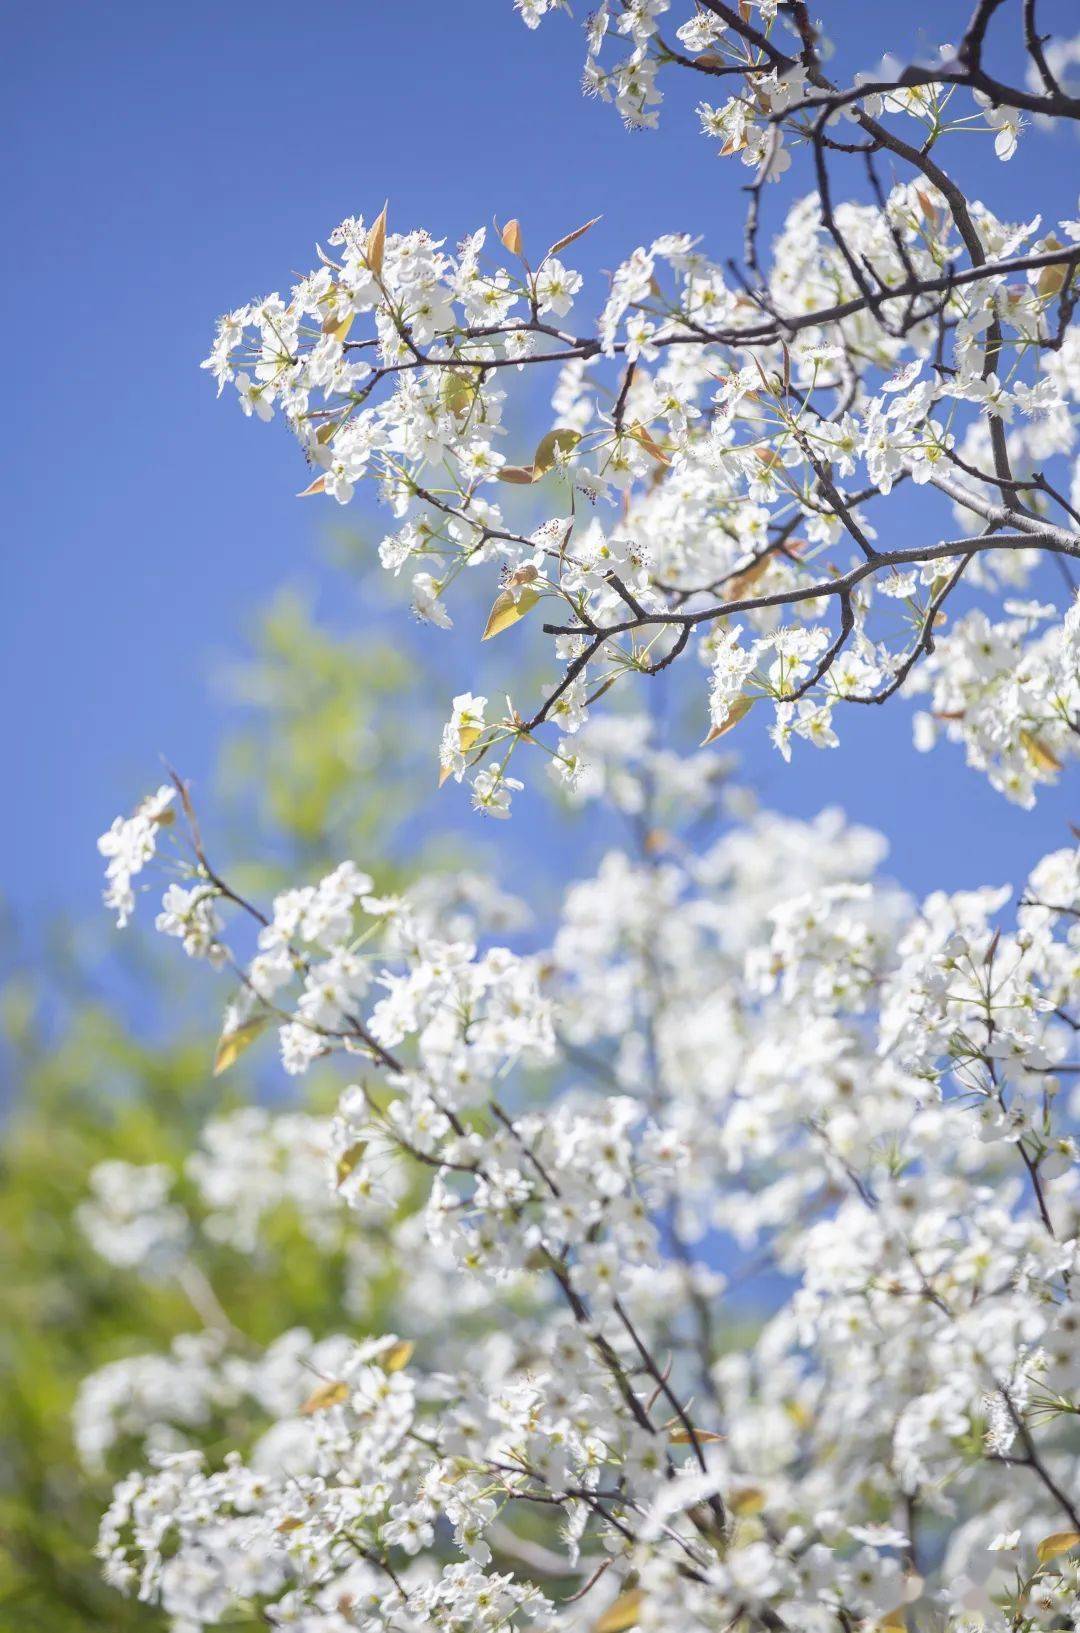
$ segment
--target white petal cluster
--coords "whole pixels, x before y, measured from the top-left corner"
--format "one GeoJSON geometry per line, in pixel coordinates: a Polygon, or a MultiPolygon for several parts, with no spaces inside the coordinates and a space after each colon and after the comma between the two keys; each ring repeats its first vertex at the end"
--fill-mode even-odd
{"type": "MultiPolygon", "coordinates": [[[[276,899],[255,961],[280,952],[291,972],[272,1000],[281,1027],[314,1033],[321,1053],[345,1055],[352,1079],[331,1122],[251,1111],[215,1122],[189,1165],[208,1237],[253,1252],[272,1207],[285,1202],[329,1252],[351,1235],[358,1312],[378,1254],[402,1267],[398,1333],[364,1341],[292,1331],[258,1353],[225,1326],[94,1375],[81,1393],[76,1431],[87,1462],[100,1468],[135,1443],[150,1468],[121,1482],[101,1532],[108,1578],[164,1609],[176,1628],[224,1625],[253,1609],[271,1626],[398,1633],[413,1625],[577,1628],[630,1593],[640,1627],[859,1626],[902,1614],[961,1633],[974,1605],[998,1633],[1019,1601],[1012,1558],[1053,1615],[1072,1615],[1079,1602],[1070,1534],[1080,1454],[1070,1426],[1080,1405],[1080,1153],[1073,1085],[1080,1000],[1080,852],[1046,856],[1012,907],[1009,887],[935,895],[918,905],[877,877],[883,843],[832,812],[809,824],[760,813],[695,854],[657,830],[637,856],[616,849],[567,893],[548,951],[530,956],[436,933],[442,912],[477,934],[485,904],[505,923],[507,907],[467,883],[383,899],[354,865],[276,899]],[[311,995],[327,964],[347,957],[365,968],[324,1025],[311,995]],[[749,1323],[738,1286],[767,1270],[766,1319],[749,1323]],[[559,1586],[567,1580],[585,1590],[586,1622],[559,1586]],[[223,1418],[238,1449],[221,1457],[223,1418]]],[[[141,1216],[167,1205],[168,1181],[154,1171],[129,1177],[131,1264],[146,1238],[141,1216]]],[[[615,787],[647,793],[657,754],[640,726],[615,787]]]]}
{"type": "Polygon", "coordinates": [[[931,709],[915,716],[915,742],[918,749],[929,749],[939,734],[963,745],[968,763],[986,772],[991,783],[1011,801],[1027,808],[1034,806],[1038,785],[1057,781],[1065,763],[1080,754],[1080,601],[1074,601],[1062,622],[1045,627],[1053,609],[1037,605],[1013,605],[1013,617],[993,624],[981,610],[966,614],[917,675],[915,685],[931,694],[931,709]]]}
{"type": "Polygon", "coordinates": [[[143,800],[130,818],[115,818],[108,831],[100,836],[97,850],[107,859],[105,905],[116,912],[119,928],[126,925],[134,909],[135,901],[132,881],[155,855],[158,828],[170,824],[173,815],[171,807],[176,791],[171,785],[163,785],[152,795],[143,800]]]}
{"type": "Polygon", "coordinates": [[[174,1175],[164,1164],[139,1165],[116,1159],[98,1163],[89,1175],[90,1197],[78,1208],[77,1221],[96,1252],[116,1266],[136,1266],[152,1272],[171,1266],[187,1238],[188,1222],[184,1209],[172,1199],[174,1175]]]}
{"type": "MultiPolygon", "coordinates": [[[[1069,273],[1053,265],[937,287],[975,239],[985,263],[1054,255],[1070,242],[1070,223],[1010,222],[977,202],[960,209],[931,179],[898,180],[878,203],[826,203],[818,191],[792,202],[771,248],[766,294],[757,301],[687,233],[672,233],[638,247],[615,268],[592,333],[561,328],[583,280],[551,251],[532,267],[515,221],[491,247],[482,228],[451,252],[425,235],[347,220],[329,239],[333,253],[291,290],[227,315],[207,364],[221,386],[237,384],[245,409],[282,410],[316,475],[307,490],[346,502],[367,477],[398,522],[378,547],[381,564],[396,576],[409,568],[413,612],[426,625],[450,626],[449,593],[465,571],[483,571],[495,597],[487,634],[501,634],[542,604],[563,670],[530,720],[513,708],[493,719],[470,691],[457,696],[439,750],[443,775],[468,784],[475,809],[504,818],[522,779],[510,773],[510,755],[544,726],[560,733],[551,766],[573,793],[588,764],[575,740],[595,700],[614,682],[666,666],[693,644],[710,670],[709,725],[714,735],[733,728],[757,701],[771,706],[771,739],[787,760],[796,744],[834,747],[838,703],[871,704],[929,676],[963,668],[968,631],[988,615],[981,607],[948,624],[953,597],[1023,587],[1045,551],[1080,557],[1074,510],[1053,524],[1039,506],[1048,468],[1068,491],[1080,392],[1080,332],[1061,303],[1069,273]],[[508,448],[507,406],[537,375],[522,359],[558,368],[553,424],[531,455],[508,448]],[[888,537],[889,500],[900,484],[940,491],[941,517],[888,537]],[[534,490],[545,519],[526,531],[509,500],[515,487],[534,490]],[[865,266],[883,289],[929,288],[922,299],[867,296],[865,266]]],[[[968,752],[1004,791],[1022,799],[1055,774],[1056,749],[1028,751],[968,752]]],[[[644,66],[663,6],[627,6],[611,29],[636,41],[630,82],[613,97],[649,108],[644,66]]],[[[1073,719],[1052,664],[1023,668],[1024,713],[1073,719]]],[[[776,98],[796,93],[755,77],[760,140],[743,131],[739,151],[760,165],[776,98]]],[[[979,698],[942,707],[969,743],[981,733],[979,698]]],[[[1064,647],[1072,644],[1055,586],[1044,616],[1064,647]]]]}

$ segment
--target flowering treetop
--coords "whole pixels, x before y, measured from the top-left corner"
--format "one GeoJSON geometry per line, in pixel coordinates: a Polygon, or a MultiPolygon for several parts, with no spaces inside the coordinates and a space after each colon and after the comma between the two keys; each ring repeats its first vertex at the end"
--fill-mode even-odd
{"type": "MultiPolygon", "coordinates": [[[[440,750],[444,776],[469,777],[477,807],[504,816],[515,785],[507,764],[521,742],[544,742],[556,774],[571,783],[582,771],[574,736],[590,707],[617,681],[666,669],[695,645],[710,674],[706,734],[728,732],[759,702],[771,705],[771,738],[787,759],[794,741],[833,746],[837,704],[881,705],[902,689],[928,693],[929,707],[915,718],[918,747],[946,735],[1012,800],[1029,805],[1078,744],[1077,616],[1065,617],[1080,540],[1080,491],[1070,474],[1080,377],[1076,304],[1080,222],[1006,219],[969,197],[949,166],[959,135],[985,132],[1003,162],[1014,158],[1026,121],[1059,127],[1080,119],[1080,98],[1068,79],[1080,50],[1040,35],[1034,5],[977,4],[959,44],[928,65],[890,63],[845,85],[826,72],[827,39],[802,2],[686,5],[604,3],[589,19],[586,85],[635,126],[656,123],[661,77],[688,80],[706,97],[696,108],[706,137],[748,168],[750,199],[741,261],[717,261],[694,231],[671,231],[621,262],[593,322],[571,320],[584,281],[570,263],[588,221],[543,251],[517,220],[468,234],[454,251],[421,230],[391,231],[387,212],[343,221],[287,299],[277,293],[227,314],[205,365],[250,416],[284,414],[314,474],[304,490],[346,503],[367,479],[396,518],[378,553],[390,572],[410,571],[416,615],[446,626],[457,580],[470,568],[486,577],[492,598],[488,637],[532,614],[551,637],[558,675],[539,699],[488,720],[483,698],[457,698],[440,750]],[[553,423],[532,447],[513,447],[502,423],[508,394],[541,369],[553,376],[553,423]],[[803,174],[814,190],[792,201],[770,246],[762,223],[767,184],[803,174]],[[1005,81],[985,66],[1009,10],[1021,58],[1005,81]],[[913,482],[941,498],[939,522],[912,521],[897,489],[913,482]],[[524,531],[506,502],[509,488],[527,489],[544,519],[524,531]]],[[[520,0],[530,27],[557,6],[520,0]]]]}

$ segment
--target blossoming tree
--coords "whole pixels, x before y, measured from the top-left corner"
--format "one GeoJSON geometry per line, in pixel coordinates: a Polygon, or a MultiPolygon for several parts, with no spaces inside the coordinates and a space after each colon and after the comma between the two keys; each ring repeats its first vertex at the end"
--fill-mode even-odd
{"type": "MultiPolygon", "coordinates": [[[[1080,859],[1069,849],[1045,857],[1018,898],[994,888],[913,902],[878,877],[881,842],[831,812],[809,824],[758,815],[700,847],[690,835],[715,795],[716,749],[681,760],[607,696],[699,652],[709,668],[707,745],[768,703],[776,746],[832,744],[838,707],[928,692],[915,740],[954,737],[1006,796],[1028,805],[1080,743],[1080,620],[1070,564],[1080,553],[1080,491],[1068,475],[1079,386],[1078,222],[1010,224],[970,198],[946,166],[951,137],[981,131],[1011,161],[1025,120],[1076,121],[1075,47],[1042,34],[1035,1],[979,0],[958,44],[931,61],[836,77],[823,30],[800,0],[624,0],[589,19],[586,82],[635,126],[656,121],[661,70],[726,99],[697,107],[705,137],[749,167],[743,258],[718,264],[687,234],[636,249],[616,271],[595,325],[567,323],[583,281],[562,258],[592,222],[536,256],[517,220],[446,247],[379,214],[342,223],[287,301],[274,294],[223,319],[208,365],[250,415],[287,418],[312,469],[304,492],[344,502],[370,477],[398,523],[379,549],[385,567],[411,571],[415,611],[439,626],[468,567],[487,585],[489,637],[540,617],[562,672],[539,700],[494,719],[471,692],[455,698],[439,760],[485,812],[507,814],[519,752],[542,745],[575,800],[605,800],[629,816],[634,842],[568,891],[543,951],[508,949],[516,908],[496,891],[439,884],[393,896],[353,861],[262,904],[234,885],[177,775],[104,836],[109,904],[126,922],[148,866],[169,871],[157,927],[231,978],[218,1069],[273,1028],[287,1073],[336,1056],[346,1081],[336,1115],[297,1144],[293,1123],[259,1128],[280,1156],[265,1164],[244,1128],[213,1126],[191,1170],[222,1232],[250,1230],[249,1168],[269,1170],[320,1230],[352,1208],[358,1255],[405,1243],[413,1288],[394,1331],[363,1343],[293,1331],[256,1355],[222,1321],[197,1358],[168,1357],[141,1422],[120,1374],[87,1382],[81,1423],[90,1443],[110,1440],[109,1412],[147,1440],[148,1467],[118,1485],[100,1540],[109,1580],[163,1607],[177,1630],[241,1623],[328,1633],[454,1629],[1021,1629],[1080,1620],[1080,1317],[1075,1306],[1080,1203],[1072,1080],[1080,1069],[1080,859]],[[162,1447],[216,1390],[251,1404],[252,1434],[218,1459],[162,1447]],[[500,448],[504,403],[516,381],[549,369],[555,421],[528,452],[500,448]],[[888,543],[902,482],[940,496],[940,529],[888,543]],[[813,192],[793,203],[766,252],[767,185],[806,167],[813,192]],[[747,1339],[735,1287],[769,1273],[770,1315],[747,1339]],[[527,533],[504,514],[503,483],[534,491],[545,518],[527,533]],[[845,167],[861,198],[835,197],[845,167]]],[[[107,1175],[81,1222],[116,1254],[115,1225],[166,1258],[186,1234],[165,1176],[107,1175]]],[[[559,5],[519,0],[530,27],[559,5]]]]}

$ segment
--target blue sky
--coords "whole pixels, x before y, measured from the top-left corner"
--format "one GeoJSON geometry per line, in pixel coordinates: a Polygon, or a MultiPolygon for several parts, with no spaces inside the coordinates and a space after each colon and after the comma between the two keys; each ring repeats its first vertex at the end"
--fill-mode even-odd
{"type": "MultiPolygon", "coordinates": [[[[348,605],[319,557],[330,506],[294,502],[300,470],[284,430],[245,423],[198,369],[218,311],[278,286],[312,264],[312,247],[345,213],[373,213],[389,197],[394,226],[424,225],[451,238],[494,217],[520,216],[528,241],[541,245],[600,211],[605,220],[579,247],[596,298],[603,270],[656,233],[690,227],[721,255],[738,250],[742,170],[713,160],[684,98],[675,95],[661,133],[625,136],[611,111],[579,96],[580,32],[561,16],[529,36],[506,0],[417,0],[410,6],[330,0],[308,14],[281,0],[191,0],[179,7],[127,3],[14,5],[6,12],[4,86],[8,389],[1,410],[6,453],[2,681],[7,704],[6,793],[0,805],[5,894],[23,917],[62,908],[91,912],[99,892],[94,836],[156,776],[161,753],[199,779],[209,773],[227,706],[207,685],[216,663],[237,652],[244,614],[286,580],[310,586],[333,619],[375,618],[393,638],[412,640],[405,604],[361,581],[348,605]]],[[[1034,816],[1012,809],[948,748],[926,758],[911,753],[909,710],[843,716],[841,751],[803,754],[789,772],[750,731],[747,767],[768,802],[801,814],[833,801],[890,836],[893,871],[912,889],[1019,878],[1041,850],[1068,840],[1069,789],[1046,794],[1034,816]]],[[[986,143],[970,144],[975,185],[1002,214],[1074,206],[1075,150],[1033,133],[1028,158],[997,166],[986,143]]],[[[902,30],[929,19],[936,40],[957,36],[969,4],[898,7],[845,0],[826,8],[852,66],[871,66],[883,47],[903,52],[902,30]]],[[[377,540],[379,520],[354,508],[348,519],[377,540]]],[[[918,521],[898,497],[892,528],[918,521]]]]}

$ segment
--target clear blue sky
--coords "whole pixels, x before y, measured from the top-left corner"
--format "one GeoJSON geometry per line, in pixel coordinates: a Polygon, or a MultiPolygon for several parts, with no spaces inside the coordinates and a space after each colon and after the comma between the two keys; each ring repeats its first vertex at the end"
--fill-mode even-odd
{"type": "MultiPolygon", "coordinates": [[[[712,251],[738,250],[740,169],[712,160],[683,98],[658,135],[625,136],[611,111],[579,96],[580,30],[559,16],[529,36],[506,0],[416,0],[410,5],[330,0],[307,11],[285,0],[16,4],[6,9],[3,114],[8,387],[4,395],[3,694],[7,703],[5,794],[0,806],[4,893],[24,915],[62,907],[91,911],[100,890],[93,838],[157,774],[159,753],[198,777],[209,770],[225,711],[206,685],[214,660],[237,650],[241,615],[287,578],[327,589],[316,546],[329,508],[294,503],[299,470],[285,432],[244,422],[198,370],[218,311],[279,286],[312,263],[312,246],[346,213],[375,211],[389,196],[395,226],[424,225],[451,238],[493,217],[520,216],[530,242],[544,243],[602,210],[606,219],[581,246],[580,266],[597,276],[641,240],[683,227],[704,231],[712,251]]],[[[792,773],[757,745],[747,762],[770,803],[805,814],[832,800],[889,834],[896,874],[913,889],[1019,877],[1043,848],[1066,841],[1070,791],[1047,794],[1034,817],[1013,810],[948,748],[926,758],[912,754],[907,706],[878,715],[845,716],[841,751],[801,754],[792,773]]],[[[987,201],[1019,218],[1041,205],[1072,211],[1076,149],[1033,136],[1029,157],[1006,168],[972,155],[987,201]]],[[[872,65],[882,47],[903,51],[902,31],[926,21],[935,41],[958,35],[968,3],[903,6],[847,0],[826,9],[845,34],[850,65],[872,65]]],[[[380,597],[378,616],[407,639],[407,610],[380,597]]],[[[892,526],[905,526],[902,497],[892,526]]]]}

